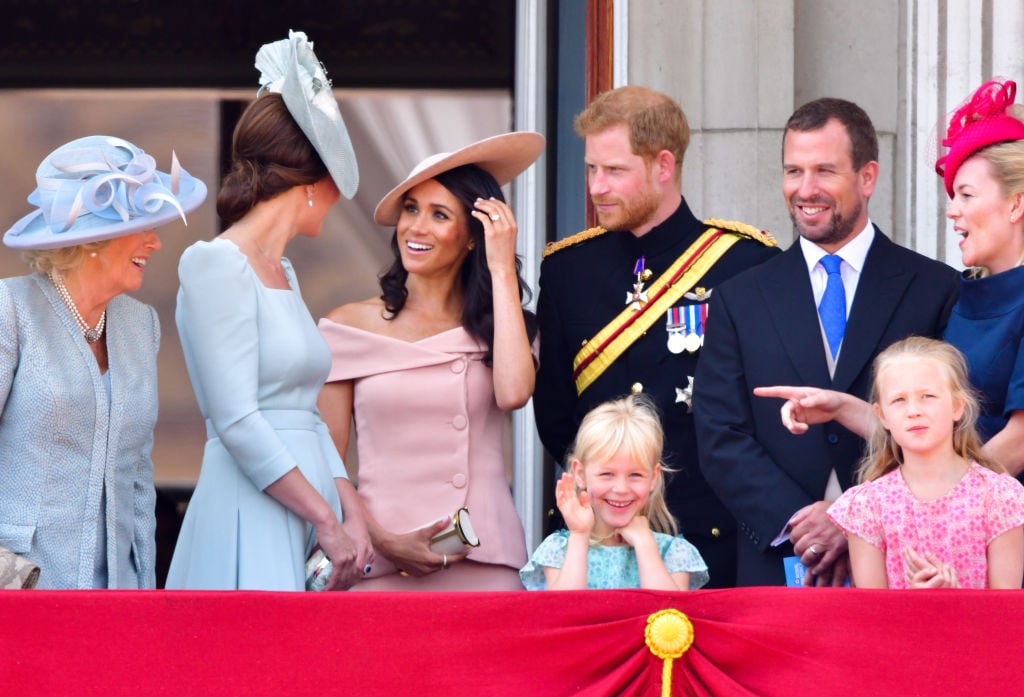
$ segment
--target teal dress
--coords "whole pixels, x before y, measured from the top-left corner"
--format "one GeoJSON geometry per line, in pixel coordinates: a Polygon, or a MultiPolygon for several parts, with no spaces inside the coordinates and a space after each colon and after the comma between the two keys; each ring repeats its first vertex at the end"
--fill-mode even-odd
{"type": "Polygon", "coordinates": [[[343,464],[316,408],[316,400],[330,368],[330,354],[302,299],[291,264],[282,260],[291,291],[264,287],[236,245],[220,237],[210,242],[199,242],[186,250],[180,261],[176,319],[187,367],[201,412],[206,420],[207,437],[199,479],[185,517],[165,585],[169,588],[212,589],[303,590],[304,563],[315,542],[314,529],[263,490],[296,467],[332,507],[340,519],[342,513],[334,478],[346,476],[343,464]]]}
{"type": "MultiPolygon", "coordinates": [[[[624,589],[640,587],[639,571],[634,549],[629,546],[596,545],[589,548],[587,559],[587,589],[624,589]]],[[[681,536],[674,536],[653,532],[662,559],[669,573],[689,572],[689,590],[695,590],[705,585],[709,579],[707,566],[697,549],[681,536]]],[[[526,590],[546,590],[544,567],[562,568],[569,536],[568,530],[562,529],[544,539],[526,565],[520,571],[520,577],[526,590]]]]}

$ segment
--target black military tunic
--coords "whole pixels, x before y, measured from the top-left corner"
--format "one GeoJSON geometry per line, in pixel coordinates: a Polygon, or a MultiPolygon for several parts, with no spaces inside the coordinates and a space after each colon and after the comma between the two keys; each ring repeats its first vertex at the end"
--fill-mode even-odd
{"type": "MultiPolygon", "coordinates": [[[[699,351],[674,353],[669,350],[666,317],[661,317],[578,397],[572,375],[574,358],[584,343],[621,312],[636,281],[636,262],[642,256],[654,282],[709,226],[694,217],[685,201],[666,221],[638,239],[628,231],[607,232],[562,248],[546,257],[541,266],[538,314],[541,341],[540,366],[533,401],[539,433],[544,446],[556,461],[562,462],[583,416],[595,405],[642,389],[659,407],[665,432],[665,465],[678,470],[667,479],[666,496],[670,510],[680,522],[683,535],[698,548],[710,568],[710,588],[735,586],[735,522],[704,480],[698,464],[693,418],[686,402],[690,378],[695,375],[699,351]]],[[[777,254],[779,250],[767,243],[772,239],[765,234],[760,241],[743,235],[695,285],[711,293],[718,283],[777,254]]],[[[682,307],[708,301],[706,293],[701,302],[694,291],[675,304],[682,307]]]]}

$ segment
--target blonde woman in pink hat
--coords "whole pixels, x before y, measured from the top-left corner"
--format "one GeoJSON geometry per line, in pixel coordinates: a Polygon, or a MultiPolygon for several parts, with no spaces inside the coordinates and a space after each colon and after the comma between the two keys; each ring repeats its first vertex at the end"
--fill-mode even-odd
{"type": "Polygon", "coordinates": [[[539,133],[519,132],[494,137],[425,159],[376,206],[375,221],[395,229],[391,245],[395,260],[380,280],[381,296],[339,307],[320,322],[320,330],[332,351],[332,368],[318,404],[340,452],[345,452],[353,419],[357,435],[359,489],[376,555],[373,571],[353,590],[521,590],[517,569],[526,561],[524,533],[512,500],[503,453],[506,412],[524,406],[533,392],[536,364],[531,345],[536,337],[534,316],[521,307],[525,289],[515,251],[517,225],[499,189],[532,164],[542,152],[545,140],[539,133]],[[460,551],[430,543],[468,509],[477,546],[460,551]]]}

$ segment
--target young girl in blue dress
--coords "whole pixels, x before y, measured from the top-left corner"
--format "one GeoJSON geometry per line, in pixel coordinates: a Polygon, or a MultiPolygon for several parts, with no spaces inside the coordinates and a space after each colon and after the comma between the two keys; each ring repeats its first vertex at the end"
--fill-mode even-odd
{"type": "Polygon", "coordinates": [[[556,502],[568,528],[546,537],[519,574],[527,590],[560,590],[642,588],[661,590],[684,590],[700,588],[708,581],[707,567],[696,548],[677,534],[676,523],[664,502],[661,458],[664,435],[653,403],[641,396],[630,396],[598,405],[583,418],[570,457],[571,473],[564,474],[556,487],[556,502]]]}

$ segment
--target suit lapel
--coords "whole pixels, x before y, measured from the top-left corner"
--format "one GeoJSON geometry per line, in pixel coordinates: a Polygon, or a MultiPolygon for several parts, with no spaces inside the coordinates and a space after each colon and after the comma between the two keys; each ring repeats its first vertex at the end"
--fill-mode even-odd
{"type": "Polygon", "coordinates": [[[876,228],[874,239],[870,248],[859,280],[833,382],[833,389],[846,391],[872,360],[880,344],[883,334],[913,277],[913,273],[905,269],[894,260],[891,251],[895,245],[876,228]]]}
{"type": "Polygon", "coordinates": [[[830,382],[821,331],[805,259],[797,240],[781,256],[781,272],[765,279],[762,284],[762,290],[766,296],[766,305],[779,334],[778,339],[789,355],[802,385],[828,386],[830,382]]]}

